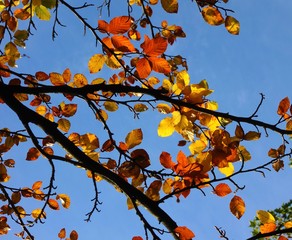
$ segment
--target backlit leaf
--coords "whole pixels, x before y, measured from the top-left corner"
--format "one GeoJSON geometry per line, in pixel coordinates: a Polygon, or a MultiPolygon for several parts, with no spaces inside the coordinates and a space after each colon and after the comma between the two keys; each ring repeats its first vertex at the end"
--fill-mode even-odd
{"type": "Polygon", "coordinates": [[[171,67],[169,63],[163,58],[154,57],[150,57],[149,60],[151,63],[152,70],[157,72],[160,73],[167,74],[171,72],[171,67]]]}
{"type": "Polygon", "coordinates": [[[62,228],[58,234],[58,237],[62,239],[66,237],[66,232],[65,228],[62,228]]]}
{"type": "Polygon", "coordinates": [[[172,135],[175,130],[174,124],[173,123],[173,119],[169,117],[165,117],[167,118],[162,119],[159,124],[158,128],[157,132],[158,130],[158,136],[163,137],[167,137],[172,135]]]}
{"type": "Polygon", "coordinates": [[[134,105],[134,110],[137,112],[143,112],[148,110],[148,109],[147,105],[146,105],[142,103],[138,103],[134,105]]]}
{"type": "Polygon", "coordinates": [[[105,58],[103,54],[96,54],[92,56],[88,62],[88,68],[90,72],[91,73],[95,73],[99,72],[102,68],[105,62],[105,58]]]}
{"type": "Polygon", "coordinates": [[[169,13],[177,13],[178,11],[178,1],[176,0],[161,0],[161,4],[164,10],[169,13]]]}
{"type": "Polygon", "coordinates": [[[42,186],[42,181],[37,181],[35,182],[34,182],[32,186],[32,190],[35,190],[33,191],[40,189],[42,186]]]}
{"type": "Polygon", "coordinates": [[[269,233],[275,231],[277,227],[275,223],[266,223],[260,226],[260,231],[262,234],[269,233]]]}
{"type": "Polygon", "coordinates": [[[178,234],[180,240],[190,240],[195,237],[195,235],[191,230],[184,226],[180,226],[176,228],[174,229],[176,230],[174,230],[176,234],[178,234]]]}
{"type": "Polygon", "coordinates": [[[227,16],[225,20],[225,28],[226,28],[228,32],[234,35],[238,35],[240,30],[240,24],[238,20],[233,17],[229,16],[227,16]]]}
{"type": "Polygon", "coordinates": [[[164,38],[160,36],[154,37],[156,38],[151,39],[146,35],[145,34],[145,39],[143,43],[141,44],[141,48],[142,48],[144,53],[148,56],[153,57],[157,57],[161,55],[166,51],[168,43],[166,38],[164,38]]]}
{"type": "Polygon", "coordinates": [[[46,217],[46,213],[41,210],[43,209],[39,208],[38,209],[34,209],[31,213],[32,217],[36,219],[37,218],[45,218],[46,217]]]}
{"type": "Polygon", "coordinates": [[[76,113],[77,109],[77,104],[69,104],[61,103],[60,106],[62,113],[62,115],[66,117],[70,117],[74,115],[76,113]]]}
{"type": "Polygon", "coordinates": [[[41,5],[37,6],[36,5],[35,10],[36,16],[41,20],[46,20],[46,21],[50,20],[51,17],[50,12],[45,6],[41,5]]]}
{"type": "Polygon", "coordinates": [[[94,150],[98,148],[99,148],[99,141],[98,137],[94,134],[90,133],[87,133],[80,136],[80,144],[83,149],[89,151],[94,150]]]}
{"type": "Polygon", "coordinates": [[[244,136],[244,140],[248,140],[249,141],[254,140],[258,140],[260,138],[261,134],[258,132],[252,131],[247,132],[244,136]]]}
{"type": "Polygon", "coordinates": [[[47,107],[43,105],[41,105],[36,108],[36,112],[41,115],[45,115],[47,111],[47,107]]]}
{"type": "Polygon", "coordinates": [[[59,86],[67,84],[66,83],[66,82],[61,74],[53,72],[49,74],[50,79],[51,83],[55,86],[59,86]]]}
{"type": "Polygon", "coordinates": [[[58,128],[63,131],[66,132],[68,132],[71,126],[71,124],[69,120],[62,118],[58,120],[57,125],[58,123],[58,128]]]}
{"type": "Polygon", "coordinates": [[[164,193],[166,194],[170,194],[172,191],[172,187],[173,179],[169,178],[167,179],[163,182],[162,188],[164,193]]]}
{"type": "Polygon", "coordinates": [[[234,173],[234,167],[232,163],[230,162],[228,162],[228,166],[226,167],[218,168],[221,173],[228,177],[229,176],[234,173]]]}
{"type": "Polygon", "coordinates": [[[103,103],[105,104],[104,105],[105,109],[111,112],[115,112],[114,111],[118,110],[118,104],[116,102],[112,101],[107,101],[103,103]]]}
{"type": "Polygon", "coordinates": [[[70,240],[78,240],[78,234],[74,229],[72,232],[71,230],[70,236],[70,240]]]}
{"type": "Polygon", "coordinates": [[[175,164],[172,160],[172,159],[171,155],[167,152],[162,152],[160,155],[160,162],[163,167],[170,169],[172,169],[172,168],[175,164]]]}
{"type": "Polygon", "coordinates": [[[292,228],[292,221],[289,221],[287,222],[284,223],[285,228],[292,228]]]}
{"type": "Polygon", "coordinates": [[[53,199],[49,199],[48,202],[49,207],[53,209],[54,210],[59,210],[59,208],[60,210],[59,205],[57,201],[53,199]]]}
{"type": "Polygon", "coordinates": [[[13,192],[11,198],[11,199],[14,204],[18,204],[16,203],[20,202],[21,198],[21,192],[19,191],[15,192],[13,192]]]}
{"type": "Polygon", "coordinates": [[[136,69],[138,73],[138,75],[141,79],[146,78],[149,76],[152,70],[152,66],[151,68],[149,61],[145,58],[142,58],[138,60],[136,64],[136,69]]]}
{"type": "Polygon", "coordinates": [[[150,161],[148,153],[143,149],[137,149],[132,152],[131,151],[131,156],[133,160],[139,167],[143,169],[148,167],[149,165],[150,167],[150,161]]]}
{"type": "Polygon", "coordinates": [[[143,134],[141,129],[135,129],[133,130],[127,134],[126,138],[125,139],[126,145],[127,143],[128,149],[129,149],[133,148],[141,143],[143,139],[143,134]]]}
{"type": "Polygon", "coordinates": [[[109,28],[108,31],[113,34],[121,34],[125,33],[130,29],[133,22],[133,19],[131,17],[127,16],[118,16],[120,17],[115,17],[111,20],[109,24],[109,28]]]}
{"type": "Polygon", "coordinates": [[[274,216],[270,213],[266,211],[262,210],[258,210],[256,213],[256,215],[262,224],[271,223],[275,223],[275,219],[274,216]]]}
{"type": "Polygon", "coordinates": [[[204,19],[208,24],[218,26],[216,25],[220,25],[224,23],[224,19],[221,14],[219,10],[217,8],[210,6],[209,6],[202,9],[202,15],[204,19]]]}
{"type": "Polygon", "coordinates": [[[89,84],[88,83],[88,82],[86,78],[83,74],[77,73],[79,74],[75,74],[73,78],[73,81],[75,85],[77,88],[82,87],[89,84]]]}
{"type": "Polygon", "coordinates": [[[37,160],[40,155],[40,153],[38,149],[34,147],[32,147],[32,149],[31,147],[27,153],[26,160],[30,161],[37,160]]]}
{"type": "Polygon", "coordinates": [[[134,52],[136,51],[134,46],[127,37],[126,37],[122,35],[114,35],[111,39],[113,44],[116,49],[122,52],[134,52]]]}
{"type": "Polygon", "coordinates": [[[71,204],[70,197],[66,194],[58,194],[56,197],[56,199],[61,201],[62,206],[67,209],[70,207],[70,202],[71,204]]]}
{"type": "Polygon", "coordinates": [[[239,219],[242,217],[245,211],[245,204],[242,198],[238,196],[235,196],[231,199],[230,204],[230,210],[235,217],[239,219]]]}
{"type": "Polygon", "coordinates": [[[131,239],[134,240],[143,240],[143,238],[139,236],[135,236],[131,239]]]}
{"type": "Polygon", "coordinates": [[[223,183],[218,184],[215,188],[214,191],[215,194],[221,197],[223,197],[227,195],[232,192],[232,191],[229,186],[230,185],[223,183]]]}
{"type": "Polygon", "coordinates": [[[278,108],[277,113],[282,116],[286,114],[285,113],[289,110],[290,106],[290,101],[288,97],[286,97],[280,101],[278,108]]]}

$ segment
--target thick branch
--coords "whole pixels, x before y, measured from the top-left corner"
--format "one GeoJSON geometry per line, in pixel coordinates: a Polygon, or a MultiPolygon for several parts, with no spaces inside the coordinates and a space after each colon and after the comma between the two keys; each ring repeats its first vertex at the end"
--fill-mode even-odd
{"type": "Polygon", "coordinates": [[[60,86],[44,86],[35,88],[16,86],[6,86],[7,91],[11,93],[25,93],[29,94],[52,93],[67,93],[75,95],[81,95],[85,96],[89,93],[93,93],[97,91],[106,91],[114,93],[138,93],[148,95],[153,97],[157,100],[164,101],[178,106],[182,106],[187,107],[196,111],[231,120],[237,122],[245,123],[271,130],[276,132],[282,135],[287,135],[292,134],[292,130],[288,130],[277,127],[277,125],[264,122],[255,119],[251,117],[241,117],[229,114],[200,107],[194,104],[182,101],[178,99],[172,98],[166,95],[160,90],[142,88],[138,86],[128,86],[112,84],[98,84],[96,85],[88,85],[81,88],[73,88],[66,85],[60,86]]]}
{"type": "Polygon", "coordinates": [[[172,232],[175,239],[179,239],[174,232],[174,230],[177,226],[176,222],[162,209],[158,205],[156,202],[150,199],[140,191],[127,182],[119,176],[111,171],[107,169],[100,164],[94,161],[89,157],[85,154],[61,133],[57,128],[57,124],[50,121],[46,119],[37,113],[28,108],[21,103],[14,97],[12,93],[11,88],[4,84],[0,84],[0,96],[5,102],[18,116],[22,122],[29,122],[34,124],[40,127],[44,132],[50,136],[57,142],[69,153],[76,159],[81,162],[85,168],[100,175],[110,183],[115,186],[117,186],[127,195],[132,199],[136,199],[140,203],[147,209],[171,232],[172,232]]]}
{"type": "Polygon", "coordinates": [[[292,233],[292,228],[288,228],[286,229],[282,229],[267,233],[263,233],[265,234],[260,233],[254,236],[247,239],[248,240],[254,240],[266,237],[269,237],[274,236],[280,234],[288,233],[292,233]]]}

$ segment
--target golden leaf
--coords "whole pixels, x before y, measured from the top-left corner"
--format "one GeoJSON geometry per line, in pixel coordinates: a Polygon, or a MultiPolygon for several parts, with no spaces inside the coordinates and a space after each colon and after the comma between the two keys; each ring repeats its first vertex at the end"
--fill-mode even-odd
{"type": "Polygon", "coordinates": [[[266,211],[262,210],[258,210],[256,213],[256,215],[262,224],[271,223],[275,223],[275,219],[274,216],[270,213],[266,211]]]}
{"type": "Polygon", "coordinates": [[[71,124],[69,120],[62,118],[58,120],[57,125],[58,123],[58,128],[63,131],[66,132],[68,132],[71,126],[71,124]]]}
{"type": "Polygon", "coordinates": [[[240,30],[240,24],[238,20],[233,17],[229,16],[227,16],[225,20],[225,28],[226,28],[228,32],[234,35],[238,35],[240,30]]]}
{"type": "Polygon", "coordinates": [[[219,10],[217,8],[210,6],[209,6],[202,9],[202,15],[204,19],[208,24],[218,26],[216,25],[220,25],[224,23],[224,19],[221,14],[219,10]]]}
{"type": "Polygon", "coordinates": [[[158,136],[163,137],[167,137],[172,135],[175,130],[175,128],[173,123],[173,119],[169,117],[165,117],[167,118],[162,119],[159,124],[157,131],[158,131],[158,136]]]}
{"type": "Polygon", "coordinates": [[[105,58],[103,54],[96,54],[92,56],[88,62],[88,68],[90,72],[91,73],[95,73],[99,72],[102,68],[105,62],[105,58]]]}
{"type": "Polygon", "coordinates": [[[164,10],[169,13],[177,13],[178,11],[178,1],[176,0],[161,0],[161,4],[164,10]]]}
{"type": "Polygon", "coordinates": [[[234,216],[238,218],[239,220],[242,217],[245,211],[245,204],[242,198],[238,196],[235,196],[231,199],[230,204],[230,210],[234,216]]]}
{"type": "Polygon", "coordinates": [[[49,199],[48,202],[49,207],[54,210],[59,210],[59,208],[60,210],[59,205],[57,201],[53,199],[49,199]]]}
{"type": "Polygon", "coordinates": [[[125,143],[127,144],[128,148],[129,149],[133,148],[141,143],[143,139],[143,134],[141,129],[135,129],[133,130],[127,134],[126,138],[125,139],[125,143]]]}
{"type": "Polygon", "coordinates": [[[229,186],[229,185],[225,183],[221,183],[219,184],[215,187],[214,192],[215,194],[221,197],[223,197],[227,195],[232,192],[232,191],[229,186]]]}
{"type": "Polygon", "coordinates": [[[36,209],[34,209],[31,213],[32,217],[36,219],[37,218],[45,218],[46,217],[46,213],[43,211],[41,210],[43,209],[38,208],[36,209]]]}
{"type": "Polygon", "coordinates": [[[105,109],[111,112],[115,112],[114,111],[118,110],[118,104],[115,102],[111,101],[107,101],[103,103],[105,104],[104,105],[105,109]]]}
{"type": "Polygon", "coordinates": [[[76,87],[78,88],[88,85],[88,82],[86,78],[83,74],[77,73],[79,74],[75,74],[73,78],[73,81],[76,87]]]}
{"type": "Polygon", "coordinates": [[[70,207],[70,202],[71,204],[70,197],[66,194],[58,194],[56,197],[56,199],[61,201],[62,206],[67,209],[70,207]]]}

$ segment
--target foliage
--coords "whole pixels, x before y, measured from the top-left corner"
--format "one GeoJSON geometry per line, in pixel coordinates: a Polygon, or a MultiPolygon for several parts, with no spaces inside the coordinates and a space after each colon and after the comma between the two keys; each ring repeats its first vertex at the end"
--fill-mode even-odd
{"type": "MultiPolygon", "coordinates": [[[[292,215],[292,200],[291,200],[286,203],[285,203],[280,207],[273,210],[267,211],[259,210],[257,213],[257,217],[251,221],[250,222],[250,226],[252,229],[252,235],[262,237],[261,234],[270,233],[264,231],[267,230],[263,227],[268,225],[269,224],[273,229],[274,227],[273,232],[276,228],[278,232],[278,235],[270,237],[270,239],[277,239],[284,240],[292,237],[291,232],[292,231],[284,231],[290,229],[288,228],[292,228],[292,221],[291,223],[292,215]]],[[[257,238],[260,239],[265,239],[263,238],[257,238]]]]}
{"type": "MultiPolygon", "coordinates": [[[[194,84],[189,76],[187,59],[178,54],[170,55],[167,50],[182,38],[188,37],[182,27],[161,18],[159,24],[152,16],[154,11],[161,11],[165,14],[176,14],[179,10],[178,0],[134,0],[124,1],[128,11],[121,15],[102,19],[94,18],[94,25],[82,12],[94,6],[88,3],[75,7],[65,0],[26,0],[20,1],[6,0],[0,2],[1,19],[0,32],[1,46],[0,69],[0,102],[17,115],[24,129],[9,129],[5,125],[0,131],[0,184],[2,204],[1,208],[0,235],[9,234],[9,223],[14,221],[20,225],[23,230],[15,235],[24,239],[34,239],[30,227],[43,222],[52,212],[71,208],[71,199],[69,195],[58,191],[55,175],[58,162],[74,166],[84,171],[84,175],[91,179],[95,194],[92,209],[87,215],[89,221],[94,212],[98,211],[99,199],[98,182],[105,181],[127,196],[127,207],[137,213],[145,229],[145,238],[161,239],[163,235],[171,235],[174,239],[187,240],[195,237],[194,230],[178,224],[162,208],[163,203],[174,197],[180,202],[182,198],[187,198],[192,191],[210,188],[219,197],[230,196],[230,211],[238,220],[244,215],[246,208],[244,199],[240,195],[239,191],[244,189],[233,180],[236,176],[253,172],[265,172],[270,165],[277,172],[284,166],[284,160],[291,156],[291,150],[287,150],[288,138],[292,133],[292,106],[288,97],[283,98],[273,113],[279,117],[276,123],[261,121],[256,118],[264,99],[263,95],[254,113],[248,117],[236,116],[218,111],[218,103],[209,99],[214,90],[210,89],[206,79],[194,84]],[[88,73],[75,73],[69,68],[64,67],[63,72],[46,72],[42,69],[33,73],[22,73],[17,71],[17,65],[21,56],[25,56],[24,47],[42,21],[53,21],[52,38],[57,36],[57,26],[61,25],[59,10],[64,8],[74,15],[101,46],[98,53],[94,53],[87,62],[88,73]],[[122,139],[116,136],[111,124],[113,113],[132,114],[136,117],[151,109],[163,117],[157,125],[157,134],[161,137],[168,137],[174,134],[181,136],[178,145],[183,148],[174,155],[161,149],[159,159],[150,158],[151,148],[147,149],[143,144],[146,126],[129,130],[122,139]],[[44,158],[49,162],[51,175],[45,186],[42,179],[34,180],[30,186],[10,186],[11,179],[16,178],[11,169],[18,166],[17,159],[8,157],[10,153],[15,154],[17,147],[27,146],[25,157],[27,164],[44,158]],[[249,167],[248,162],[252,157],[245,144],[250,141],[256,141],[269,131],[278,132],[283,140],[280,146],[270,149],[265,163],[257,163],[257,167],[249,167]],[[74,124],[84,118],[85,111],[86,120],[95,122],[97,128],[84,133],[74,124]],[[160,225],[154,226],[142,212],[140,206],[144,207],[157,218],[160,225]],[[31,200],[35,206],[42,204],[31,211],[25,205],[26,200],[31,200]],[[96,77],[100,73],[104,73],[104,77],[96,77]]],[[[240,29],[240,23],[233,15],[233,10],[226,8],[227,0],[197,0],[192,3],[197,6],[202,17],[208,24],[215,26],[224,25],[228,33],[238,36],[240,29]]],[[[78,239],[77,230],[67,231],[61,225],[58,236],[61,239],[78,239]]],[[[99,10],[111,9],[111,0],[105,0],[99,10]]],[[[260,217],[268,213],[258,212],[262,224],[269,224],[279,220],[268,222],[260,217]]],[[[276,234],[276,227],[265,233],[276,234]]],[[[225,232],[217,228],[221,236],[225,238],[225,232]]],[[[142,236],[133,236],[135,240],[142,240],[142,236]]]]}

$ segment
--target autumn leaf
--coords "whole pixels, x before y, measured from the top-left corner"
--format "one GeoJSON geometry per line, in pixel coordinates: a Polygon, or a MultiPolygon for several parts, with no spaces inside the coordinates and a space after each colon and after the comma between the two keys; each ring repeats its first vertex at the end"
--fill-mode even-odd
{"type": "Polygon", "coordinates": [[[61,201],[62,206],[67,209],[70,207],[70,202],[71,204],[70,197],[66,194],[58,194],[56,197],[56,199],[61,201]]]}
{"type": "Polygon", "coordinates": [[[240,30],[240,24],[238,20],[233,17],[229,16],[227,16],[225,20],[225,28],[226,28],[228,32],[234,35],[238,35],[240,30]]]}
{"type": "Polygon", "coordinates": [[[254,140],[258,140],[261,136],[262,135],[258,132],[252,131],[247,132],[244,136],[244,140],[250,141],[254,140]]]}
{"type": "Polygon", "coordinates": [[[258,210],[256,213],[256,215],[262,224],[271,223],[275,223],[275,219],[274,216],[270,213],[266,211],[262,210],[258,210]]]}
{"type": "Polygon", "coordinates": [[[180,240],[190,240],[195,237],[195,235],[191,230],[184,226],[178,226],[180,227],[176,227],[174,231],[175,231],[176,234],[178,234],[180,240]]]}
{"type": "Polygon", "coordinates": [[[272,222],[273,223],[266,223],[260,226],[260,231],[262,234],[269,233],[275,231],[277,227],[276,224],[272,222]]]}
{"type": "Polygon", "coordinates": [[[73,81],[76,87],[78,88],[88,85],[88,82],[86,78],[83,74],[77,73],[79,74],[75,74],[73,78],[73,81]]]}
{"type": "Polygon", "coordinates": [[[59,231],[58,236],[61,240],[62,239],[66,237],[66,232],[65,228],[63,228],[59,231]]]}
{"type": "Polygon", "coordinates": [[[88,64],[88,68],[90,72],[91,73],[95,73],[99,72],[102,68],[105,62],[105,58],[103,54],[96,54],[94,55],[89,59],[88,64]]]}
{"type": "Polygon", "coordinates": [[[125,33],[130,29],[134,19],[128,16],[118,16],[120,17],[115,17],[110,21],[108,31],[109,32],[113,34],[121,34],[125,33]]]}
{"type": "Polygon", "coordinates": [[[158,136],[162,137],[166,137],[170,136],[174,133],[175,129],[173,121],[173,119],[169,117],[165,117],[167,118],[162,119],[159,124],[157,131],[158,131],[158,136]]]}
{"type": "Polygon", "coordinates": [[[134,110],[137,112],[143,112],[148,110],[148,106],[142,103],[138,103],[134,105],[134,110]]]}
{"type": "Polygon", "coordinates": [[[58,86],[65,85],[66,83],[66,82],[61,74],[53,72],[49,74],[49,77],[51,82],[54,86],[58,86]]]}
{"type": "Polygon", "coordinates": [[[36,219],[37,218],[45,218],[46,217],[46,213],[44,211],[43,212],[41,208],[36,208],[38,209],[34,209],[31,213],[31,216],[36,219]]]}
{"type": "Polygon", "coordinates": [[[172,160],[172,159],[171,155],[167,152],[162,152],[160,155],[160,162],[163,167],[170,169],[172,169],[172,168],[175,164],[172,160]]]}
{"type": "Polygon", "coordinates": [[[112,42],[112,43],[116,49],[122,52],[134,52],[136,51],[134,46],[127,37],[126,37],[122,35],[115,35],[111,38],[112,42]]]}
{"type": "Polygon", "coordinates": [[[103,104],[105,108],[105,109],[111,112],[115,112],[119,108],[117,103],[114,101],[107,101],[103,104]]]}
{"type": "Polygon", "coordinates": [[[77,110],[77,104],[66,104],[63,102],[59,105],[62,112],[62,115],[66,117],[70,117],[74,115],[75,115],[75,114],[77,110]]]}
{"type": "Polygon", "coordinates": [[[230,203],[230,210],[233,215],[237,218],[240,219],[243,215],[245,211],[245,204],[242,198],[238,196],[234,196],[231,200],[230,203]]]}
{"type": "Polygon", "coordinates": [[[164,10],[169,13],[177,13],[178,11],[178,1],[176,0],[161,0],[161,4],[164,10]]]}
{"type": "Polygon", "coordinates": [[[219,10],[217,8],[210,6],[209,6],[202,9],[202,15],[204,19],[208,24],[217,26],[222,24],[224,23],[224,19],[221,14],[219,10]]]}
{"type": "Polygon", "coordinates": [[[59,205],[57,201],[53,199],[49,199],[48,202],[49,207],[54,210],[59,210],[59,208],[60,210],[59,205]]]}
{"type": "Polygon", "coordinates": [[[277,112],[278,115],[285,116],[286,112],[289,110],[290,106],[290,101],[288,97],[286,97],[280,101],[277,112]]]}
{"type": "Polygon", "coordinates": [[[141,79],[147,78],[150,74],[152,70],[152,68],[149,62],[146,58],[141,58],[137,61],[136,66],[136,68],[138,75],[141,79]]]}
{"type": "Polygon", "coordinates": [[[156,38],[150,39],[146,34],[144,37],[145,41],[141,44],[141,47],[146,55],[150,57],[156,57],[161,55],[166,51],[168,43],[167,44],[167,39],[160,36],[154,37],[156,38]]]}
{"type": "Polygon", "coordinates": [[[58,123],[58,128],[63,131],[66,132],[68,132],[71,126],[71,124],[69,120],[62,118],[58,120],[57,125],[58,123]]]}
{"type": "Polygon", "coordinates": [[[32,186],[32,190],[35,190],[33,191],[40,189],[42,186],[42,181],[37,181],[35,182],[34,182],[32,186]]]}
{"type": "Polygon", "coordinates": [[[125,143],[127,144],[128,148],[129,149],[133,148],[141,143],[143,139],[143,134],[141,129],[135,129],[133,130],[127,134],[126,138],[125,139],[125,143]]]}
{"type": "Polygon", "coordinates": [[[232,191],[229,186],[230,185],[223,183],[218,184],[215,188],[214,191],[215,194],[221,197],[223,197],[227,195],[232,192],[232,191]]]}
{"type": "Polygon", "coordinates": [[[15,192],[13,192],[11,196],[11,200],[13,203],[14,204],[18,204],[16,203],[20,202],[21,198],[21,192],[19,191],[15,192]]]}
{"type": "Polygon", "coordinates": [[[34,147],[32,147],[32,149],[31,147],[27,153],[26,160],[31,161],[37,160],[40,155],[40,153],[38,149],[34,147]]]}
{"type": "Polygon", "coordinates": [[[163,58],[154,57],[151,57],[147,59],[149,60],[151,64],[152,70],[157,72],[160,73],[167,74],[171,72],[171,67],[169,63],[163,58]]]}
{"type": "Polygon", "coordinates": [[[37,6],[36,5],[35,10],[36,16],[41,20],[46,20],[46,21],[50,20],[51,16],[50,12],[45,6],[41,5],[37,6]]]}
{"type": "Polygon", "coordinates": [[[70,234],[70,240],[78,240],[78,233],[74,230],[72,230],[70,234]]]}
{"type": "Polygon", "coordinates": [[[139,236],[135,236],[131,239],[134,240],[143,240],[143,238],[139,236]]]}
{"type": "Polygon", "coordinates": [[[143,149],[137,149],[131,152],[131,156],[133,160],[140,168],[144,169],[148,167],[149,165],[150,167],[150,161],[148,153],[143,149]]]}

